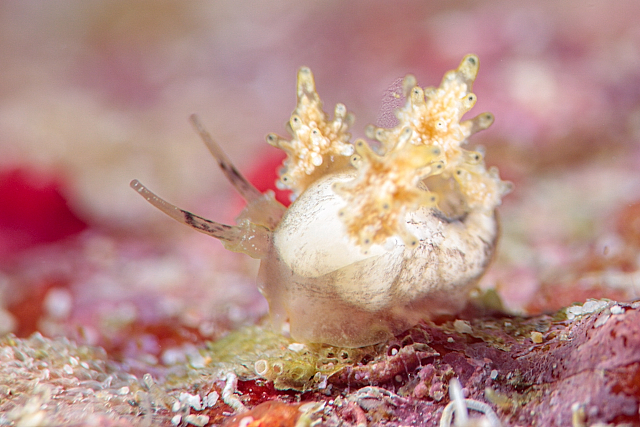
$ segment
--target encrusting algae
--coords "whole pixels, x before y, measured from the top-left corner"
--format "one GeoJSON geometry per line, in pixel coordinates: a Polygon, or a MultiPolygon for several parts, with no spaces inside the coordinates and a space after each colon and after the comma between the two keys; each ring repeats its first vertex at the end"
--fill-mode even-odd
{"type": "Polygon", "coordinates": [[[355,119],[342,103],[336,106],[332,120],[324,111],[311,71],[305,66],[298,71],[297,105],[287,125],[291,140],[270,133],[266,141],[288,153],[277,186],[292,190],[292,204],[285,209],[270,192],[262,194],[243,178],[194,116],[192,121],[227,177],[248,203],[235,226],[216,223],[180,209],[160,199],[135,180],[131,185],[148,201],[175,219],[222,241],[227,248],[261,259],[258,287],[269,302],[271,319],[277,331],[288,323],[291,337],[301,343],[319,343],[352,348],[380,343],[430,317],[457,312],[467,302],[468,294],[489,265],[498,233],[495,211],[511,184],[501,181],[496,168],[486,169],[481,151],[469,151],[462,147],[473,134],[490,126],[494,117],[487,112],[464,122],[461,117],[473,107],[477,98],[471,91],[480,63],[475,55],[467,55],[456,70],[448,71],[439,88],[420,88],[412,75],[403,80],[405,106],[397,111],[398,126],[388,129],[367,127],[367,136],[378,141],[372,146],[360,138],[352,143],[349,129],[355,119]]]}

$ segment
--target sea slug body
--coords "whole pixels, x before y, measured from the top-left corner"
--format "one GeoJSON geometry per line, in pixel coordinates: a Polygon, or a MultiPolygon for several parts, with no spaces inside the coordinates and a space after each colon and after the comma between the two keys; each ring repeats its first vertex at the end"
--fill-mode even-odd
{"type": "Polygon", "coordinates": [[[468,294],[487,268],[499,233],[495,210],[512,185],[500,179],[496,168],[486,169],[481,152],[462,148],[471,135],[490,126],[494,117],[487,112],[464,122],[461,117],[475,105],[476,97],[471,91],[480,63],[475,55],[467,55],[456,70],[447,72],[438,88],[420,88],[411,74],[402,81],[407,104],[396,112],[399,125],[390,129],[368,127],[367,136],[378,141],[373,146],[361,139],[351,142],[349,130],[355,120],[342,103],[336,106],[332,120],[323,110],[311,71],[305,66],[298,71],[297,106],[287,124],[290,138],[269,134],[266,141],[287,153],[277,186],[292,190],[292,204],[286,209],[269,193],[262,194],[243,178],[194,116],[192,121],[227,177],[248,203],[234,226],[224,225],[197,216],[163,201],[134,179],[131,186],[162,211],[181,222],[221,240],[227,248],[261,259],[258,287],[269,302],[271,320],[277,329],[288,322],[291,336],[297,341],[355,347],[378,343],[413,326],[422,319],[457,312],[466,303],[468,294]]]}

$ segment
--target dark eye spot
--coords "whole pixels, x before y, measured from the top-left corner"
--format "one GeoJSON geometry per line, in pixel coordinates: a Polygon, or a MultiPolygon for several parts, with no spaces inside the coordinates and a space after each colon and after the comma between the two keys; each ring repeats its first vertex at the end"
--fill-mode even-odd
{"type": "Polygon", "coordinates": [[[470,57],[469,56],[468,61],[471,65],[476,65],[476,61],[474,57],[470,57]]]}
{"type": "Polygon", "coordinates": [[[362,365],[366,365],[374,360],[373,356],[366,354],[368,355],[363,356],[360,362],[362,365]]]}

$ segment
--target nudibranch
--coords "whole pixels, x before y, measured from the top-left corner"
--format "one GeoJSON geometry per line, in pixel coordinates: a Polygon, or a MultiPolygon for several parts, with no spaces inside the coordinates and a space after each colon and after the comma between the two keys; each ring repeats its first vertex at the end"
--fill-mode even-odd
{"type": "Polygon", "coordinates": [[[439,87],[420,88],[411,74],[402,81],[406,104],[395,113],[399,124],[391,129],[368,127],[365,135],[377,141],[371,144],[361,139],[352,142],[349,130],[355,118],[342,103],[335,107],[332,119],[324,111],[311,71],[303,66],[297,75],[297,106],[287,124],[288,139],[269,133],[267,142],[287,152],[277,185],[292,191],[292,204],[287,208],[275,200],[273,192],[260,193],[236,169],[194,115],[190,119],[229,180],[248,203],[233,226],[213,222],[176,207],[157,197],[136,180],[130,185],[148,200],[174,219],[221,240],[225,247],[260,259],[259,289],[269,302],[271,320],[277,329],[288,324],[292,339],[308,343],[323,343],[345,347],[358,347],[378,343],[417,324],[422,319],[458,312],[467,301],[468,295],[486,269],[494,251],[499,230],[495,211],[511,184],[500,179],[496,168],[486,169],[481,150],[471,151],[463,148],[471,135],[492,125],[493,116],[487,112],[464,122],[461,117],[475,105],[476,97],[471,91],[480,63],[475,55],[466,55],[457,69],[447,72],[439,87]]]}

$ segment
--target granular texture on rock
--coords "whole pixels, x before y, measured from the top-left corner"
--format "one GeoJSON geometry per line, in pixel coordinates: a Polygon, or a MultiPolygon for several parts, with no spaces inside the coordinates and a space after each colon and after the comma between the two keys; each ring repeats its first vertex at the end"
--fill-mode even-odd
{"type": "MultiPolygon", "coordinates": [[[[148,367],[154,376],[110,359],[101,348],[77,345],[66,339],[51,340],[36,333],[26,340],[7,335],[0,343],[0,422],[4,425],[41,425],[47,419],[57,424],[92,425],[217,425],[228,421],[234,425],[253,415],[263,420],[284,419],[292,425],[322,421],[322,425],[437,426],[450,399],[449,385],[455,378],[460,382],[465,401],[491,408],[503,426],[541,425],[551,426],[640,423],[640,303],[621,303],[605,300],[591,300],[553,314],[526,318],[497,314],[465,317],[433,323],[422,323],[387,343],[358,350],[329,347],[305,347],[286,338],[254,327],[232,333],[229,337],[205,348],[186,365],[148,367]],[[283,368],[280,376],[268,374],[267,366],[283,368]]],[[[483,415],[470,411],[470,420],[483,415]]]]}

